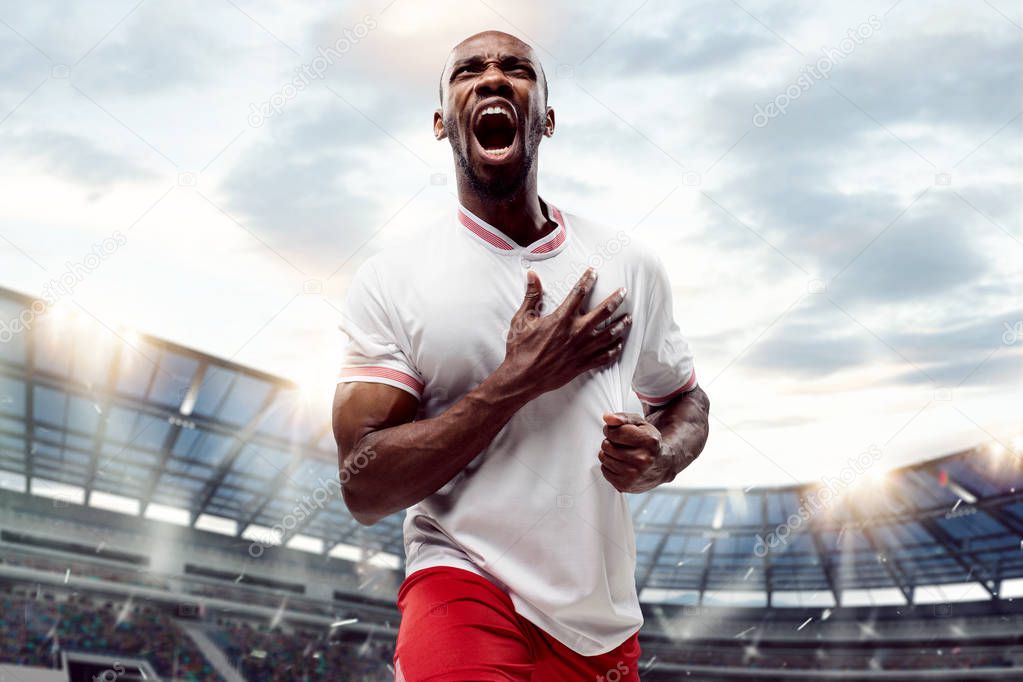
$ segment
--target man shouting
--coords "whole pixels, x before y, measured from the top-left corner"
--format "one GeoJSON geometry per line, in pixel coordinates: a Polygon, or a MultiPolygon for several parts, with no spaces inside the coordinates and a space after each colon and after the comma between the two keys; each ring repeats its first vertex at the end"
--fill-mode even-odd
{"type": "Polygon", "coordinates": [[[634,577],[636,550],[626,493],[642,493],[672,479],[701,453],[707,438],[709,401],[697,384],[689,346],[673,320],[671,286],[659,256],[626,235],[562,211],[537,195],[539,141],[555,132],[555,113],[547,104],[547,80],[532,48],[511,35],[490,30],[470,37],[453,48],[440,79],[441,108],[434,113],[433,134],[450,142],[455,161],[459,207],[417,241],[374,255],[361,266],[349,288],[342,327],[351,341],[333,405],[333,422],[344,479],[343,496],[352,516],[366,525],[405,509],[406,578],[397,597],[402,616],[395,658],[396,679],[409,681],[526,680],[638,680],[638,631],[643,622],[634,577]],[[642,401],[644,415],[624,412],[630,390],[642,401]]]}

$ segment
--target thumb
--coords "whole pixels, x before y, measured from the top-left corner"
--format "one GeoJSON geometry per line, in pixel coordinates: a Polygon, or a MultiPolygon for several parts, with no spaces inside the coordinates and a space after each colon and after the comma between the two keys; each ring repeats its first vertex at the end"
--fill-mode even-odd
{"type": "Polygon", "coordinates": [[[531,311],[540,312],[539,307],[542,300],[543,290],[539,275],[531,270],[526,273],[527,283],[526,290],[523,302],[519,310],[519,314],[525,313],[531,311]]]}
{"type": "Polygon", "coordinates": [[[626,423],[619,414],[615,413],[605,413],[603,416],[603,420],[606,425],[613,426],[618,426],[622,425],[626,423]]]}
{"type": "Polygon", "coordinates": [[[609,426],[619,426],[629,424],[638,425],[643,424],[646,420],[641,415],[625,412],[616,412],[612,413],[605,413],[603,416],[604,423],[609,426]]]}

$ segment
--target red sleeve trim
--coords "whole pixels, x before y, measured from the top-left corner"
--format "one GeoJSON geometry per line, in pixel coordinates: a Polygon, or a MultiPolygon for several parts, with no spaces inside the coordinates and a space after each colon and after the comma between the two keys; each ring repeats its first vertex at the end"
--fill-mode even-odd
{"type": "Polygon", "coordinates": [[[342,369],[339,375],[339,379],[356,380],[360,378],[382,378],[396,381],[410,388],[420,395],[425,387],[424,383],[413,376],[401,371],[392,368],[379,366],[365,366],[363,367],[347,367],[342,369]]]}
{"type": "Polygon", "coordinates": [[[649,396],[636,391],[636,394],[640,400],[651,405],[658,405],[666,403],[681,394],[689,391],[695,388],[697,382],[695,369],[693,369],[688,380],[679,388],[664,396],[659,397],[649,396]]]}

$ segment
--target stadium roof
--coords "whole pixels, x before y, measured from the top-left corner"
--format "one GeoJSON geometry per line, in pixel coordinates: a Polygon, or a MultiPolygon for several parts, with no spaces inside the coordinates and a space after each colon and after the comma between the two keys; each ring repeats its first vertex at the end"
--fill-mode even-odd
{"type": "MultiPolygon", "coordinates": [[[[400,558],[403,552],[400,513],[369,528],[359,525],[335,499],[329,504],[308,503],[313,492],[337,477],[336,454],[323,396],[311,400],[293,383],[167,342],[109,327],[85,314],[59,314],[20,294],[0,288],[0,486],[45,495],[80,496],[80,503],[126,504],[128,512],[170,519],[176,509],[183,523],[239,535],[280,524],[289,513],[296,523],[288,535],[303,539],[302,550],[326,552],[364,548],[400,558]],[[295,514],[303,499],[308,513],[295,514]]],[[[637,580],[645,600],[746,605],[811,605],[837,603],[921,601],[936,584],[949,588],[934,602],[996,595],[1003,580],[1023,577],[1023,473],[1018,442],[1012,448],[986,446],[883,474],[867,452],[825,483],[765,489],[659,489],[648,494],[628,496],[636,526],[637,580]]]]}

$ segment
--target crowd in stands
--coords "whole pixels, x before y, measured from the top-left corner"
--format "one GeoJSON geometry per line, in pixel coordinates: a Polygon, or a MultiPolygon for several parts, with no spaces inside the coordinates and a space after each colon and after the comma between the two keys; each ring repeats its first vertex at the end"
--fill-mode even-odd
{"type": "Polygon", "coordinates": [[[740,644],[736,646],[676,643],[653,645],[648,643],[643,645],[644,657],[656,655],[658,660],[676,664],[700,666],[769,669],[862,671],[867,670],[912,670],[1006,668],[1014,666],[1008,648],[978,648],[964,650],[960,647],[950,648],[836,650],[830,649],[804,648],[800,649],[761,647],[740,644]]]}
{"type": "Polygon", "coordinates": [[[77,651],[95,654],[147,659],[160,675],[189,682],[223,682],[223,678],[207,662],[192,640],[165,615],[153,607],[133,603],[121,604],[74,595],[59,600],[50,594],[22,595],[0,592],[0,661],[32,666],[59,667],[61,652],[77,651]]]}
{"type": "Polygon", "coordinates": [[[393,643],[386,641],[375,642],[370,639],[360,642],[343,641],[338,637],[331,637],[328,631],[313,632],[296,630],[289,632],[278,629],[257,629],[248,624],[226,623],[220,626],[207,628],[209,635],[226,653],[231,662],[249,682],[302,682],[344,680],[348,682],[378,682],[394,680],[394,673],[390,665],[393,654],[393,643]]]}
{"type": "MultiPolygon", "coordinates": [[[[186,632],[155,602],[107,599],[71,591],[0,587],[0,662],[56,668],[60,666],[62,651],[146,659],[164,678],[192,682],[224,682],[186,632]]],[[[895,646],[872,642],[804,646],[772,640],[659,640],[655,638],[643,642],[643,659],[685,666],[729,667],[766,670],[969,670],[1012,667],[1017,659],[1023,662],[1023,649],[1013,637],[1000,644],[967,644],[942,648],[922,645],[895,646]]],[[[276,628],[231,616],[230,620],[200,614],[199,624],[248,682],[314,682],[341,680],[348,682],[376,682],[393,680],[393,639],[365,636],[345,627],[312,629],[285,621],[276,628]]]]}

